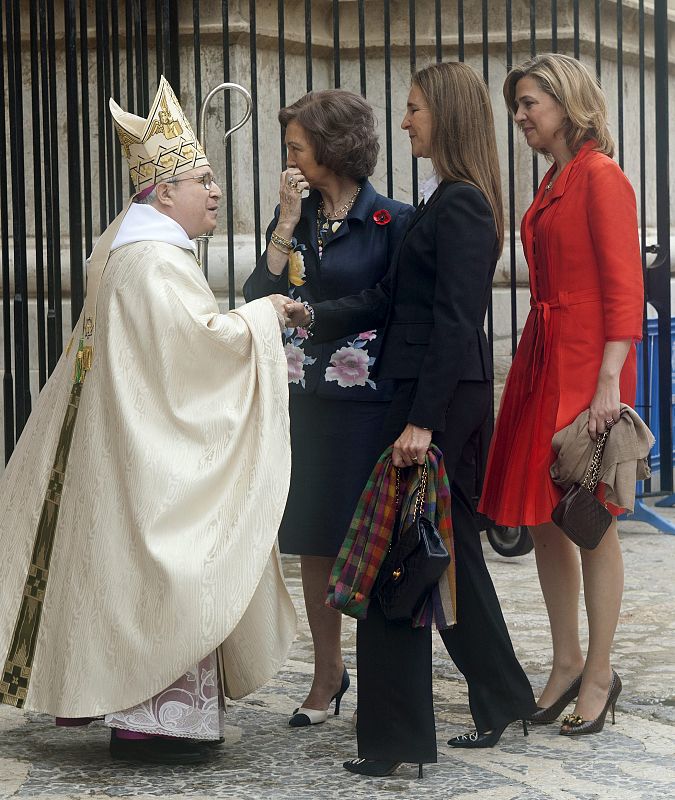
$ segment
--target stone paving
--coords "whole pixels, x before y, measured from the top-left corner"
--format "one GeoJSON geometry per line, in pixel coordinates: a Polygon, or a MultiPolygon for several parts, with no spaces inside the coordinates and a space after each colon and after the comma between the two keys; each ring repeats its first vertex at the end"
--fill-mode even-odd
{"type": "MultiPolygon", "coordinates": [[[[458,752],[444,744],[449,737],[470,727],[463,681],[444,651],[439,637],[434,637],[434,664],[439,763],[425,767],[424,780],[416,780],[416,768],[405,764],[391,778],[367,779],[345,773],[340,762],[357,754],[355,736],[350,721],[357,693],[351,688],[344,697],[342,714],[310,729],[289,729],[286,723],[289,713],[302,700],[311,676],[311,641],[302,609],[297,561],[285,559],[288,579],[302,619],[299,634],[286,667],[261,692],[229,706],[226,742],[208,765],[174,769],[156,766],[133,767],[111,761],[107,753],[108,731],[99,723],[76,730],[56,729],[50,717],[23,713],[0,705],[0,798],[41,798],[45,800],[100,800],[113,797],[156,798],[240,798],[244,800],[309,800],[370,798],[484,800],[668,800],[675,795],[675,537],[659,534],[648,526],[632,522],[620,524],[626,564],[626,590],[613,660],[625,687],[619,699],[615,726],[607,725],[601,734],[574,740],[559,736],[557,726],[538,727],[525,739],[518,725],[510,726],[495,749],[458,752]]],[[[502,559],[485,544],[486,557],[500,596],[516,648],[537,693],[543,686],[551,656],[544,607],[539,592],[533,554],[513,559],[502,559]]],[[[355,686],[354,652],[355,626],[347,620],[344,635],[345,656],[355,686]]],[[[661,512],[675,521],[675,509],[661,512]]]]}

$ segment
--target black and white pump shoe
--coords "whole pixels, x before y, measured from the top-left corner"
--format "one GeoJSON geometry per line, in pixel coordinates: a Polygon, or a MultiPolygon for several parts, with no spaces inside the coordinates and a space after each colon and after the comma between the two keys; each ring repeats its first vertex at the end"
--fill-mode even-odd
{"type": "MultiPolygon", "coordinates": [[[[288,723],[290,727],[304,727],[324,723],[328,717],[328,710],[319,710],[302,707],[298,707],[293,713],[288,723]]],[[[334,716],[338,716],[340,712],[340,706],[342,698],[350,685],[350,679],[346,667],[343,672],[342,679],[340,687],[331,699],[329,705],[335,700],[334,716]]]]}

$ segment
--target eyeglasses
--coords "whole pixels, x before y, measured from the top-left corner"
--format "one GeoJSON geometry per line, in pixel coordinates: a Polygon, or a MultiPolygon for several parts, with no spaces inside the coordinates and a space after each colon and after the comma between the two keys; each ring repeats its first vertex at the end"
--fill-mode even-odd
{"type": "Polygon", "coordinates": [[[171,178],[164,181],[167,183],[176,183],[189,180],[193,180],[202,184],[205,190],[210,191],[215,183],[215,179],[213,175],[209,173],[201,175],[185,177],[181,179],[171,178]]]}

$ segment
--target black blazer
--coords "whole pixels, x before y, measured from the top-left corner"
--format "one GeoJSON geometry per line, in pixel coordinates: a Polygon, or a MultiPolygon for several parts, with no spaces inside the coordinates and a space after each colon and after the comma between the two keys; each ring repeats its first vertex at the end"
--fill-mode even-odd
{"type": "Polygon", "coordinates": [[[415,396],[407,422],[435,430],[444,430],[447,410],[459,381],[487,381],[493,378],[491,358],[483,326],[499,249],[494,219],[489,203],[478,189],[464,182],[442,182],[429,202],[418,207],[394,256],[389,273],[376,287],[348,297],[315,304],[315,335],[318,341],[337,337],[341,332],[385,326],[377,371],[377,379],[417,380],[415,396]]]}

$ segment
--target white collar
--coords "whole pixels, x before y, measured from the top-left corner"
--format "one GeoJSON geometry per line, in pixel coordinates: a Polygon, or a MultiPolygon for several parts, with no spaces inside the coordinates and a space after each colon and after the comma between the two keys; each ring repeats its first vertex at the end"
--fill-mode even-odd
{"type": "Polygon", "coordinates": [[[196,254],[196,246],[188,237],[182,226],[171,218],[156,210],[153,206],[134,202],[131,205],[122,222],[119,230],[111,246],[111,251],[124,245],[142,241],[158,241],[168,243],[190,251],[196,254]]]}
{"type": "Polygon", "coordinates": [[[420,185],[420,190],[426,205],[440,184],[440,180],[437,174],[435,172],[420,185]]]}

